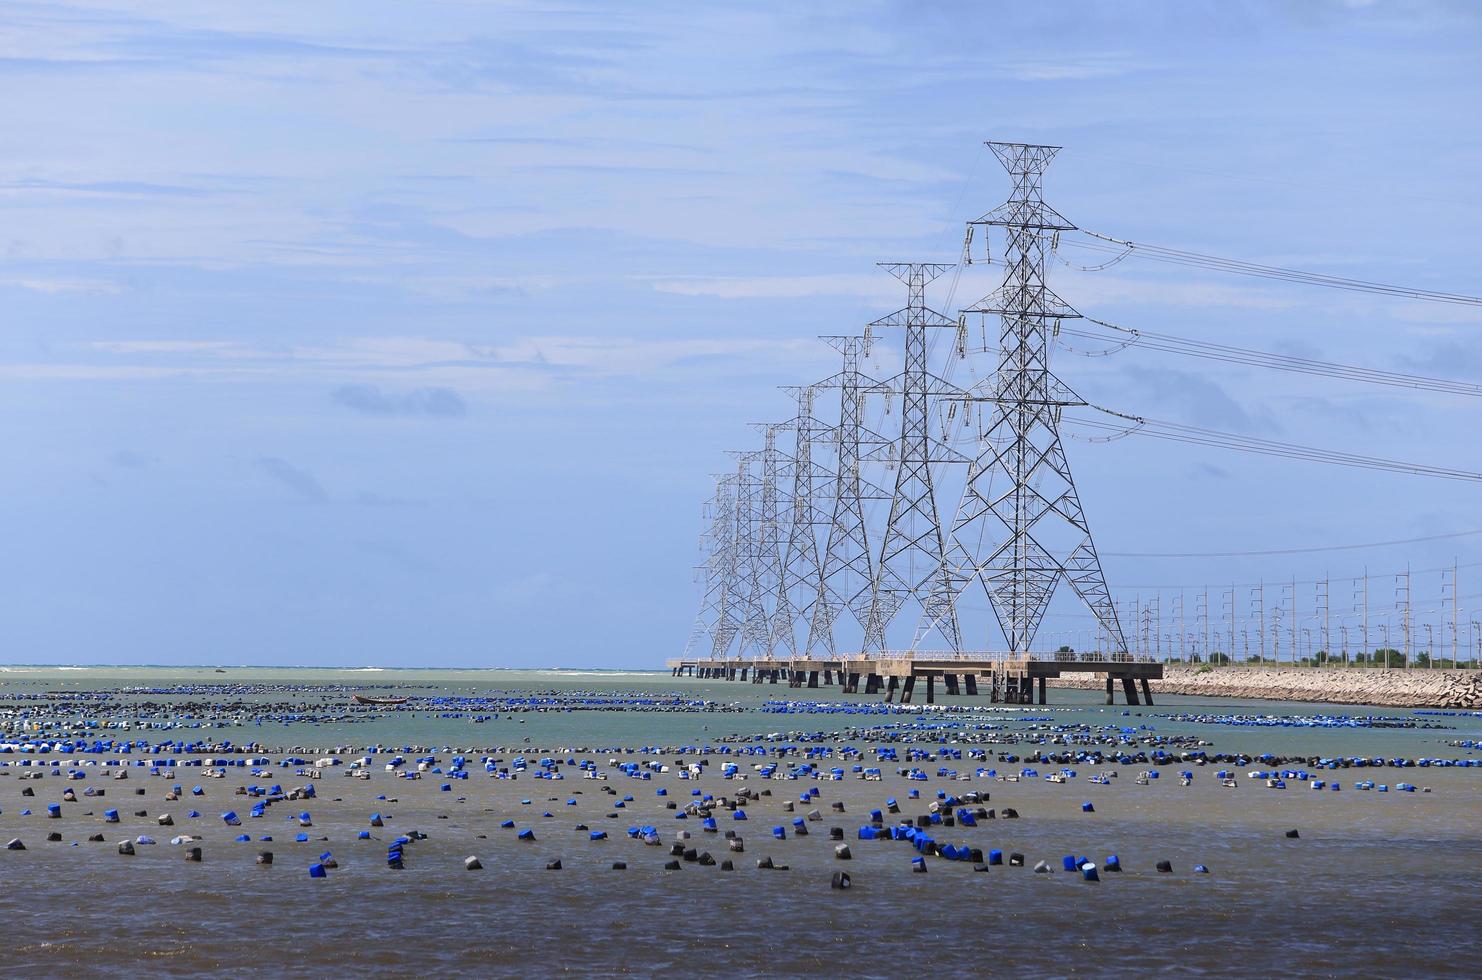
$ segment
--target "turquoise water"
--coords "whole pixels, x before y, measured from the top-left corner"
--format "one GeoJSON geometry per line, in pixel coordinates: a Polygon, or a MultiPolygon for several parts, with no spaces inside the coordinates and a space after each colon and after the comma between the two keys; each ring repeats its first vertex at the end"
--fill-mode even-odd
{"type": "Polygon", "coordinates": [[[842,695],[837,688],[793,689],[786,686],[670,677],[667,671],[333,670],[288,668],[12,667],[0,670],[0,698],[51,692],[118,691],[120,704],[138,701],[270,704],[289,700],[311,705],[324,714],[359,718],[355,723],[331,719],[285,724],[237,713],[226,727],[178,730],[171,737],[192,734],[279,746],[387,745],[484,746],[531,743],[546,746],[702,744],[725,736],[793,732],[831,732],[852,724],[872,725],[948,719],[944,708],[974,709],[971,714],[951,719],[1026,727],[1022,719],[1050,719],[1057,725],[1144,726],[1160,734],[1194,736],[1208,742],[1210,751],[1287,755],[1482,758],[1482,753],[1446,747],[1449,741],[1482,739],[1482,712],[1416,712],[1408,709],[1161,695],[1154,707],[1105,706],[1098,691],[1051,688],[1049,706],[992,706],[983,698],[939,696],[936,706],[898,706],[889,714],[851,715],[769,711],[767,706],[794,701],[879,706],[881,699],[842,695]],[[585,692],[599,698],[669,697],[711,703],[707,711],[691,704],[680,710],[564,710],[505,712],[454,711],[425,705],[432,697],[568,697],[585,692]],[[1393,719],[1446,727],[1439,729],[1383,728],[1241,727],[1174,720],[1167,715],[1266,715],[1290,719],[1344,716],[1393,719]],[[234,694],[217,690],[160,697],[139,691],[188,685],[308,687],[320,690],[234,694]],[[408,696],[411,702],[398,710],[349,709],[351,691],[373,696],[408,696]]]}

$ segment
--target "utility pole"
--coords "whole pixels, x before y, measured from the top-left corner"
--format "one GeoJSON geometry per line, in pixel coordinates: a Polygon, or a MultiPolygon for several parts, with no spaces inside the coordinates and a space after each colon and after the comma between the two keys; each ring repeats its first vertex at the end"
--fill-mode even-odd
{"type": "MultiPolygon", "coordinates": [[[[1363,642],[1366,653],[1368,651],[1370,643],[1369,618],[1369,578],[1366,566],[1363,575],[1363,642]]],[[[1388,656],[1386,652],[1384,665],[1388,666],[1388,656]]]]}
{"type": "Polygon", "coordinates": [[[1297,595],[1295,575],[1291,581],[1290,592],[1289,622],[1292,656],[1294,667],[1299,663],[1298,634],[1297,595]]]}
{"type": "Polygon", "coordinates": [[[1154,649],[1154,661],[1163,662],[1162,639],[1161,604],[1161,592],[1155,594],[1152,601],[1151,614],[1154,649]]]}
{"type": "MultiPolygon", "coordinates": [[[[1454,557],[1449,580],[1451,607],[1450,637],[1451,659],[1453,669],[1459,665],[1458,626],[1459,613],[1458,564],[1454,557]]],[[[1445,577],[1446,570],[1442,571],[1442,607],[1444,611],[1446,603],[1446,589],[1448,584],[1445,577]]]]}
{"type": "Polygon", "coordinates": [[[1179,634],[1178,648],[1180,662],[1187,662],[1184,604],[1184,596],[1182,588],[1177,598],[1177,619],[1179,634]]]}
{"type": "Polygon", "coordinates": [[[1411,665],[1411,635],[1412,629],[1411,616],[1410,571],[1408,563],[1406,570],[1396,577],[1397,585],[1397,599],[1401,614],[1401,622],[1403,633],[1403,666],[1408,669],[1411,665]]]}
{"type": "Polygon", "coordinates": [[[1050,335],[1063,320],[1080,315],[1046,286],[1046,251],[1051,237],[1076,228],[1043,200],[1043,173],[1060,148],[1054,146],[988,142],[989,147],[1014,180],[1010,200],[968,225],[1003,228],[1007,238],[1003,260],[1006,273],[1001,287],[961,313],[999,320],[999,365],[992,377],[973,387],[968,396],[991,408],[992,417],[970,468],[952,532],[954,544],[975,555],[978,541],[998,538],[984,532],[1006,530],[1007,537],[975,567],[1013,654],[1028,651],[1059,581],[1065,580],[1091,610],[1109,636],[1114,653],[1126,653],[1127,646],[1060,438],[1059,425],[1062,410],[1086,403],[1050,371],[1050,335]]]}
{"type": "Polygon", "coordinates": [[[1330,636],[1330,607],[1329,582],[1326,572],[1323,579],[1315,585],[1315,596],[1317,604],[1320,627],[1320,642],[1325,661],[1331,661],[1330,636]]]}
{"type": "Polygon", "coordinates": [[[1262,663],[1266,661],[1265,613],[1264,594],[1264,580],[1260,581],[1254,594],[1257,606],[1259,655],[1262,663]]]}
{"type": "Polygon", "coordinates": [[[1209,595],[1207,584],[1203,590],[1197,608],[1200,634],[1202,638],[1201,653],[1205,660],[1209,661],[1211,657],[1210,638],[1209,595]]]}
{"type": "Polygon", "coordinates": [[[1229,618],[1227,622],[1228,628],[1228,651],[1229,661],[1233,663],[1235,654],[1236,586],[1232,583],[1229,593],[1229,618]]]}

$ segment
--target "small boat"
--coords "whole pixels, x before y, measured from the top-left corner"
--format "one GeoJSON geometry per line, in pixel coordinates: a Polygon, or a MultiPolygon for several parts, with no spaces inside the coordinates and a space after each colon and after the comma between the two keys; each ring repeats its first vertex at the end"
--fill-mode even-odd
{"type": "Polygon", "coordinates": [[[374,697],[357,694],[353,694],[352,697],[354,703],[362,705],[381,705],[381,706],[406,704],[409,699],[405,697],[374,697]]]}

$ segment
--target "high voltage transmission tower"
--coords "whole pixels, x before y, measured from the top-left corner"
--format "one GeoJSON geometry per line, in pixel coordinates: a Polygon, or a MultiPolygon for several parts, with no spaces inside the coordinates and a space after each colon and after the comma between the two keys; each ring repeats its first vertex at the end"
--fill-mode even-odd
{"type": "Polygon", "coordinates": [[[816,486],[818,478],[828,475],[824,469],[813,462],[812,452],[818,421],[813,417],[815,390],[813,386],[794,387],[797,409],[792,425],[795,436],[795,446],[792,464],[792,505],[786,545],[782,561],[783,577],[774,618],[773,649],[783,645],[793,654],[810,655],[819,652],[833,652],[833,607],[828,600],[825,584],[824,565],[817,538],[818,528],[829,526],[817,505],[816,486]],[[798,643],[797,632],[800,622],[804,631],[803,641],[798,643]]]}
{"type": "Polygon", "coordinates": [[[861,474],[861,447],[880,441],[865,430],[861,420],[864,378],[859,369],[860,358],[869,351],[870,339],[866,336],[836,336],[823,338],[843,355],[842,371],[820,387],[837,387],[840,392],[840,422],[835,432],[836,454],[836,479],[822,575],[829,621],[833,622],[841,608],[848,608],[862,628],[869,622],[875,564],[870,548],[864,505],[865,482],[861,474]]]}
{"type": "Polygon", "coordinates": [[[723,651],[734,635],[735,625],[731,617],[730,602],[731,596],[730,585],[734,570],[732,566],[735,554],[735,490],[736,478],[733,473],[715,477],[716,492],[704,510],[711,523],[702,537],[701,545],[706,554],[706,562],[698,568],[699,580],[704,584],[704,598],[686,649],[686,655],[692,655],[708,635],[711,639],[712,653],[718,647],[723,651]]]}
{"type": "Polygon", "coordinates": [[[1126,644],[1061,441],[1059,426],[1063,409],[1087,404],[1049,370],[1050,334],[1062,320],[1080,316],[1045,284],[1045,260],[1049,237],[1075,227],[1042,200],[1043,174],[1059,147],[991,142],[987,144],[1014,180],[1013,193],[1007,202],[970,224],[1004,228],[1007,235],[1004,284],[964,313],[1000,317],[999,367],[995,375],[970,395],[991,407],[992,417],[982,434],[978,454],[971,464],[965,493],[951,532],[958,544],[993,538],[999,524],[1008,536],[975,566],[1012,652],[1028,651],[1059,581],[1065,580],[1092,610],[1116,653],[1126,653],[1126,644]],[[994,477],[1007,478],[1002,489],[994,490],[994,477]]]}
{"type": "Polygon", "coordinates": [[[920,599],[923,620],[940,632],[951,652],[960,651],[962,644],[956,609],[957,584],[947,562],[947,547],[937,508],[932,472],[933,465],[951,460],[955,454],[930,437],[929,399],[959,392],[956,388],[928,371],[927,328],[957,329],[959,323],[925,306],[925,286],[954,266],[929,263],[880,263],[882,267],[908,286],[907,306],[872,323],[869,328],[904,328],[904,367],[896,385],[901,395],[901,434],[897,444],[895,485],[865,630],[865,650],[885,650],[887,627],[902,605],[914,596],[920,599]]]}
{"type": "MultiPolygon", "coordinates": [[[[735,470],[717,477],[702,542],[707,557],[698,570],[704,593],[686,651],[708,648],[711,658],[882,654],[903,608],[917,609],[912,653],[934,632],[950,653],[968,653],[962,616],[980,587],[1010,655],[1028,655],[1062,583],[1086,605],[1097,627],[1096,648],[1125,655],[1129,648],[1062,442],[1063,421],[1123,435],[1136,433],[1164,440],[1393,472],[1482,482],[1482,474],[1246,437],[1128,415],[1089,404],[1051,370],[1051,352],[1064,335],[1107,338],[1081,328],[1091,323],[1120,337],[1120,350],[1140,347],[1340,380],[1471,396],[1482,395],[1482,385],[1304,359],[1121,327],[1081,315],[1046,285],[1046,259],[1076,227],[1043,199],[1043,177],[1059,147],[991,141],[988,146],[1013,180],[1008,201],[967,224],[964,252],[969,265],[977,229],[1002,229],[1002,285],[952,319],[927,307],[925,288],[955,267],[936,263],[881,263],[908,288],[905,306],[867,326],[863,335],[823,337],[842,357],[837,374],[792,390],[796,410],[787,422],[760,425],[762,449],[735,454],[735,470]],[[901,369],[881,382],[861,368],[880,330],[902,330],[901,369]],[[955,330],[951,366],[933,371],[931,330],[955,330]],[[870,413],[883,399],[886,416],[899,403],[899,430],[880,435],[870,413]],[[1062,416],[1080,406],[1106,412],[1134,425],[1062,416]],[[976,317],[980,342],[967,346],[969,317],[976,317]],[[791,455],[778,444],[781,432],[793,433],[791,455]],[[820,393],[838,392],[837,413],[820,393]],[[964,366],[968,377],[950,382],[953,369],[964,366]],[[956,507],[944,507],[943,492],[954,493],[956,507]]],[[[1160,597],[1122,604],[1143,654],[1189,655],[1301,658],[1303,637],[1309,655],[1332,653],[1334,624],[1347,662],[1349,625],[1334,619],[1326,576],[1315,589],[1310,628],[1300,618],[1296,581],[1268,602],[1263,582],[1254,583],[1243,602],[1234,583],[1214,601],[1227,615],[1216,630],[1208,587],[1196,597],[1196,627],[1190,633],[1182,592],[1172,607],[1177,639],[1163,632],[1160,597]]],[[[1429,301],[1482,305],[1482,298],[1397,287],[1241,263],[1107,238],[1120,252],[1222,271],[1429,301]]],[[[1396,579],[1394,604],[1407,663],[1416,626],[1408,573],[1396,579]]],[[[1452,608],[1440,636],[1457,660],[1462,622],[1454,567],[1442,597],[1452,608]]],[[[1366,648],[1371,638],[1367,572],[1354,626],[1366,648]]],[[[1474,648],[1482,644],[1482,622],[1468,617],[1474,648]]],[[[1118,557],[1200,557],[1196,555],[1123,555],[1118,557]]],[[[1388,646],[1390,623],[1380,623],[1388,646]]]]}

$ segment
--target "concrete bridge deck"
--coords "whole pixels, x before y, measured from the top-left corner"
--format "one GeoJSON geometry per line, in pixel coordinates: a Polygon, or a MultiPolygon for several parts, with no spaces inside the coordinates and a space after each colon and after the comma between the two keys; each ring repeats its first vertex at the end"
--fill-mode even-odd
{"type": "Polygon", "coordinates": [[[1106,703],[1112,705],[1116,682],[1120,681],[1127,705],[1153,704],[1149,681],[1163,678],[1163,664],[1126,655],[1066,654],[1042,658],[994,654],[948,654],[888,651],[876,654],[850,653],[802,658],[677,658],[666,662],[673,675],[762,683],[787,682],[790,688],[814,688],[839,686],[844,693],[858,693],[861,680],[866,694],[884,693],[886,702],[893,701],[899,692],[900,703],[912,703],[918,681],[924,681],[926,704],[934,703],[938,680],[949,695],[979,696],[981,685],[993,702],[1028,704],[1047,704],[1047,679],[1067,673],[1089,673],[1105,678],[1106,703]]]}

